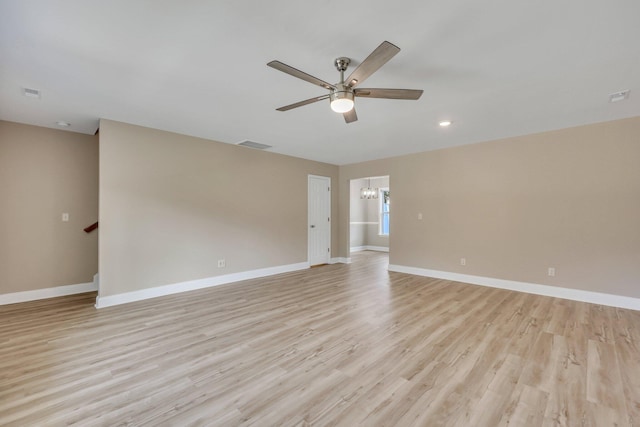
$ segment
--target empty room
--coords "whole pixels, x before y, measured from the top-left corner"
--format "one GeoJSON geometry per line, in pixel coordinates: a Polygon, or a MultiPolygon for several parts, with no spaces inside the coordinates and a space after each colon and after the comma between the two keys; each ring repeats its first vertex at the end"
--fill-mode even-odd
{"type": "Polygon", "coordinates": [[[569,2],[381,1],[153,1],[1,0],[0,9],[0,426],[545,426],[640,426],[640,47],[640,3],[626,0],[569,2]]]}

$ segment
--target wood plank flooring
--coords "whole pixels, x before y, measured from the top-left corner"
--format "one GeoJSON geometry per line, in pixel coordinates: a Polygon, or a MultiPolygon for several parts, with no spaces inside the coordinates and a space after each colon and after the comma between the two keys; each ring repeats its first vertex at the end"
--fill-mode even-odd
{"type": "Polygon", "coordinates": [[[640,312],[388,272],[386,254],[365,252],[354,254],[352,265],[332,265],[98,310],[94,309],[95,293],[0,307],[0,426],[115,426],[124,425],[147,426],[357,426],[640,426],[640,312]]]}

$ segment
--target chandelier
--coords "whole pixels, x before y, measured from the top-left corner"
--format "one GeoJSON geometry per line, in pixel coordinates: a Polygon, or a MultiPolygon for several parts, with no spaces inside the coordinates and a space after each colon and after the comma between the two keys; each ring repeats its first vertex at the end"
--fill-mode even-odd
{"type": "Polygon", "coordinates": [[[360,191],[360,198],[363,199],[378,199],[378,188],[371,188],[370,184],[370,180],[368,177],[367,182],[367,187],[362,187],[360,191]]]}

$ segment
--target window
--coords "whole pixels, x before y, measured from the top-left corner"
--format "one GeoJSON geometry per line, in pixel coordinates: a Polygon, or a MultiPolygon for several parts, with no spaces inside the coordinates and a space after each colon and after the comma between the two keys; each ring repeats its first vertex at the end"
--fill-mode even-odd
{"type": "Polygon", "coordinates": [[[389,212],[390,203],[389,188],[379,188],[379,235],[389,235],[389,212]]]}

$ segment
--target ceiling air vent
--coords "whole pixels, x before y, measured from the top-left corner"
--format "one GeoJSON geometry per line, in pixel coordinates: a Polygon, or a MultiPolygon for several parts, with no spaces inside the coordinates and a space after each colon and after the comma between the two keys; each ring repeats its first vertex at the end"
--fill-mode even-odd
{"type": "Polygon", "coordinates": [[[609,95],[609,101],[610,103],[622,101],[628,99],[630,90],[626,90],[614,93],[613,93],[609,95]]]}
{"type": "Polygon", "coordinates": [[[250,140],[246,140],[236,144],[238,145],[256,149],[264,150],[265,149],[272,148],[272,146],[255,142],[250,140]]]}
{"type": "Polygon", "coordinates": [[[28,97],[35,98],[40,98],[40,91],[35,89],[25,88],[23,88],[23,94],[28,97]]]}

